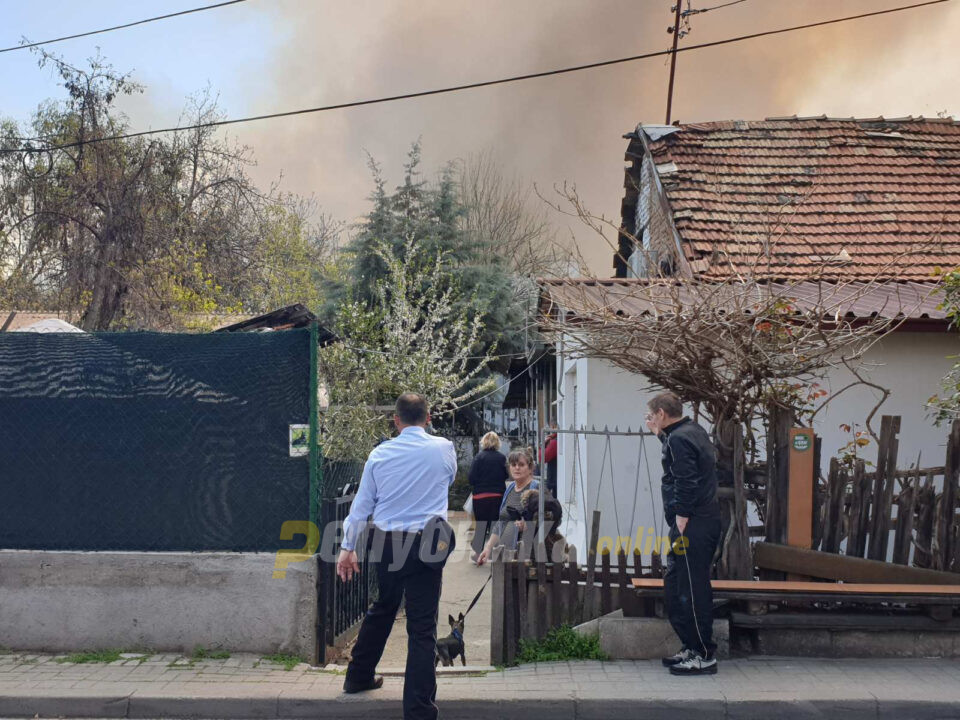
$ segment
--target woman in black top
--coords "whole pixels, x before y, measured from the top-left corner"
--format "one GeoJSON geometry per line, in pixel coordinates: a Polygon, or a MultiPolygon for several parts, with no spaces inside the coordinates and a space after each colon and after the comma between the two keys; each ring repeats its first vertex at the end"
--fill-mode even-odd
{"type": "Polygon", "coordinates": [[[481,450],[473,460],[468,477],[473,492],[473,507],[476,524],[472,545],[473,552],[470,559],[475,562],[478,554],[483,548],[492,523],[498,519],[503,495],[508,477],[506,457],[499,451],[500,440],[496,432],[487,432],[481,440],[481,450]]]}

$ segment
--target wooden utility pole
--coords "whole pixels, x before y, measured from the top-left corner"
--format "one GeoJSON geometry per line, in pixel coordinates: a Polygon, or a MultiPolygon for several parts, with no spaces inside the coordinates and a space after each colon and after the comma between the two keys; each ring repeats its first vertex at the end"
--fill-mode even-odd
{"type": "Polygon", "coordinates": [[[676,65],[678,44],[680,37],[680,28],[682,0],[676,0],[675,13],[675,20],[671,31],[673,35],[673,42],[671,54],[671,59],[665,124],[670,125],[671,123],[672,100],[676,65]]]}

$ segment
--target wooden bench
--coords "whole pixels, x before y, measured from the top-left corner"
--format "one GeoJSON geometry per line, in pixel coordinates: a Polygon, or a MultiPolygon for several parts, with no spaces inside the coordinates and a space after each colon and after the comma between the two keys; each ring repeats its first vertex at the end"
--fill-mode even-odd
{"type": "MultiPolygon", "coordinates": [[[[721,599],[768,602],[785,601],[815,602],[820,601],[861,603],[895,603],[953,607],[960,604],[960,585],[867,583],[843,583],[796,581],[757,581],[713,580],[712,585],[714,598],[721,599]]],[[[663,579],[635,578],[631,581],[640,597],[663,597],[663,579]]]]}

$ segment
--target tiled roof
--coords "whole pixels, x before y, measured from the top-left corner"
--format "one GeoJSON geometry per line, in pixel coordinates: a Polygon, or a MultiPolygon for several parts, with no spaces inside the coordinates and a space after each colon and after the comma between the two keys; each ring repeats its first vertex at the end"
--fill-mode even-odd
{"type": "Polygon", "coordinates": [[[646,134],[685,252],[695,273],[714,277],[729,276],[732,264],[740,270],[754,268],[754,276],[785,279],[807,276],[812,269],[826,267],[826,276],[837,278],[929,281],[936,268],[960,267],[960,125],[950,119],[848,119],[791,117],[754,121],[730,121],[682,125],[676,130],[653,125],[646,134]],[[772,239],[770,258],[764,256],[767,239],[772,239]]]}
{"type": "MultiPolygon", "coordinates": [[[[841,317],[849,320],[881,318],[928,322],[941,328],[946,325],[947,315],[939,306],[941,298],[937,286],[929,283],[908,282],[867,284],[858,282],[834,283],[795,282],[743,283],[727,281],[708,283],[712,289],[729,290],[733,305],[742,307],[745,294],[788,298],[803,312],[818,311],[827,319],[841,317]]],[[[676,301],[685,306],[694,306],[704,296],[694,288],[695,281],[679,281],[668,279],[620,279],[566,278],[540,280],[540,312],[601,315],[607,313],[632,317],[652,316],[676,312],[676,301]]]]}

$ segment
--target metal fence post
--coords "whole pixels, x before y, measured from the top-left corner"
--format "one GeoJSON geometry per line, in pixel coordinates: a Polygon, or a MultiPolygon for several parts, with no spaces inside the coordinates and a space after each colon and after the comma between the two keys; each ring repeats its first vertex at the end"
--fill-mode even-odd
{"type": "Polygon", "coordinates": [[[318,325],[314,321],[310,326],[310,387],[309,410],[309,476],[310,482],[309,519],[316,525],[318,518],[318,501],[321,484],[321,474],[319,459],[319,433],[318,366],[318,325]]]}

